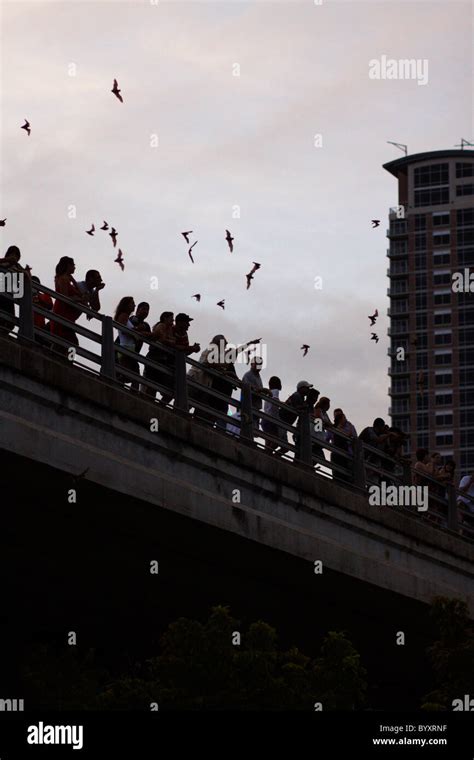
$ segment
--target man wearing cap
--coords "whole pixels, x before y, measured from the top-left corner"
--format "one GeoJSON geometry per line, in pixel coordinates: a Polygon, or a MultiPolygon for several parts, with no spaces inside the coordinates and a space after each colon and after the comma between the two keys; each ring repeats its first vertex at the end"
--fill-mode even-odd
{"type": "MultiPolygon", "coordinates": [[[[179,313],[175,318],[175,323],[172,328],[172,334],[174,342],[174,347],[176,351],[181,351],[188,355],[200,351],[200,344],[196,343],[189,345],[188,328],[193,318],[184,313],[179,313]]],[[[174,396],[174,392],[172,395],[162,395],[160,402],[165,405],[171,402],[174,396]]],[[[174,372],[175,362],[174,355],[169,355],[168,366],[174,372]]]]}
{"type": "MultiPolygon", "coordinates": [[[[284,404],[290,409],[280,409],[280,419],[287,424],[292,425],[296,422],[299,416],[304,410],[308,408],[308,394],[313,385],[306,380],[302,380],[297,383],[296,391],[289,396],[284,404]]],[[[282,437],[285,442],[288,442],[287,430],[282,429],[282,437]]],[[[293,434],[295,446],[298,446],[298,436],[296,432],[293,434]]],[[[319,393],[315,390],[316,398],[319,393]]]]}

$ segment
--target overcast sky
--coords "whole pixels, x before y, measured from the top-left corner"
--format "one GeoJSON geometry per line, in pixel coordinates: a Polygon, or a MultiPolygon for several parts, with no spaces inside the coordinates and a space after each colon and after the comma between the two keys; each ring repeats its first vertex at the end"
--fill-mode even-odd
{"type": "Polygon", "coordinates": [[[0,230],[2,247],[15,243],[44,284],[53,287],[54,267],[62,254],[74,257],[79,280],[89,268],[99,268],[107,285],[102,294],[103,311],[110,314],[123,294],[151,302],[153,323],[163,310],[184,311],[195,317],[189,336],[203,347],[216,332],[237,343],[261,336],[268,347],[264,380],[277,373],[284,381],[283,401],[299,379],[308,379],[344,411],[359,429],[389,408],[386,229],[388,209],[397,203],[397,182],[381,165],[403,155],[386,140],[408,143],[409,153],[452,148],[463,137],[472,140],[472,5],[468,2],[332,2],[169,2],[17,2],[1,4],[2,102],[0,218],[7,217],[7,226],[0,230]],[[413,80],[369,80],[369,60],[382,57],[428,59],[430,81],[423,87],[413,80]],[[124,274],[114,262],[115,253],[107,233],[84,234],[93,221],[98,229],[104,219],[117,228],[126,264],[124,274]],[[368,314],[379,308],[378,345],[370,341],[368,314]],[[195,265],[188,258],[182,230],[193,230],[195,265]],[[245,290],[245,276],[255,260],[262,264],[249,291],[245,290]],[[236,236],[234,254],[230,254],[224,239],[226,227],[236,236]],[[122,105],[110,92],[116,76],[125,101],[122,105]],[[20,129],[25,117],[31,122],[31,137],[20,129]],[[305,359],[299,349],[303,342],[312,346],[305,359]],[[158,277],[159,290],[150,290],[151,277],[158,277]],[[371,218],[382,219],[379,229],[371,229],[371,218]],[[203,294],[200,305],[190,298],[196,292],[203,294]],[[322,147],[315,147],[315,134],[322,134],[322,147]],[[74,220],[67,215],[72,204],[78,212],[74,220]],[[322,277],[322,290],[315,289],[315,277],[322,277]],[[215,303],[225,298],[224,313],[215,303]]]}

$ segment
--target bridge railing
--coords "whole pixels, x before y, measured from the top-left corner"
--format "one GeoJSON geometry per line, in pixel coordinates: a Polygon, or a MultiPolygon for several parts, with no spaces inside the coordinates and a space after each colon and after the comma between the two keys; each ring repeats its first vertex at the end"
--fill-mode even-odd
{"type": "MultiPolygon", "coordinates": [[[[364,493],[372,485],[394,485],[398,487],[412,485],[420,476],[405,459],[394,459],[389,454],[331,427],[329,431],[315,432],[313,419],[308,408],[293,409],[282,402],[243,383],[234,373],[227,373],[191,358],[182,351],[172,349],[93,310],[25,277],[23,298],[12,300],[19,305],[19,316],[0,310],[0,328],[19,340],[38,344],[44,350],[51,350],[56,357],[68,359],[81,369],[98,375],[105,381],[121,385],[130,384],[131,389],[154,400],[158,391],[162,397],[160,403],[173,401],[173,408],[177,414],[189,415],[192,409],[197,422],[213,426],[218,433],[237,436],[242,444],[254,446],[293,462],[297,466],[313,470],[320,476],[335,480],[341,485],[364,493]],[[72,322],[40,305],[37,298],[41,292],[83,314],[96,329],[72,322]],[[46,320],[74,332],[92,344],[90,348],[74,344],[42,326],[46,320]],[[139,341],[148,349],[151,357],[116,343],[114,331],[139,341]],[[194,368],[204,371],[208,385],[199,382],[187,373],[194,368]],[[285,421],[280,415],[290,411],[297,417],[296,425],[285,421]],[[211,387],[214,382],[221,386],[224,379],[228,386],[228,394],[211,387]],[[271,402],[272,415],[264,411],[265,401],[271,402]],[[154,360],[152,354],[158,350],[159,360],[154,360]],[[229,407],[235,411],[233,417],[228,414],[229,407]]],[[[474,540],[474,501],[449,484],[445,486],[438,480],[423,474],[423,481],[429,488],[429,505],[426,511],[418,512],[412,507],[402,507],[408,516],[428,521],[437,528],[459,533],[469,540],[474,540]],[[458,502],[461,495],[469,504],[458,502]]],[[[2,297],[11,298],[6,292],[2,297]]]]}

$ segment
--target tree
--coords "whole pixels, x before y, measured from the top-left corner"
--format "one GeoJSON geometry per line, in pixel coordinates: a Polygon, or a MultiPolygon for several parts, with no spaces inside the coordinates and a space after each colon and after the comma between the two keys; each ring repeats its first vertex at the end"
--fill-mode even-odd
{"type": "Polygon", "coordinates": [[[466,603],[460,600],[443,597],[436,597],[433,602],[430,613],[438,639],[426,650],[434,672],[437,688],[424,697],[422,709],[427,710],[444,710],[452,708],[452,701],[472,692],[473,686],[474,660],[474,629],[471,621],[466,603]]]}

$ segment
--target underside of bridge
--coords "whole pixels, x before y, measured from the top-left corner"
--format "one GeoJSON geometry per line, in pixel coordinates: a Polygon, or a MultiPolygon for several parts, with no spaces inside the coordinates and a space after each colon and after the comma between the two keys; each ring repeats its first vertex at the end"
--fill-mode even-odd
{"type": "Polygon", "coordinates": [[[377,709],[416,709],[431,686],[425,651],[430,642],[428,608],[424,604],[327,568],[315,575],[312,563],[212,526],[89,482],[87,477],[75,483],[70,475],[4,450],[1,454],[3,506],[1,539],[3,602],[0,612],[3,681],[6,693],[14,693],[24,655],[38,642],[64,643],[69,631],[76,631],[79,647],[96,649],[107,662],[125,651],[137,659],[157,654],[159,637],[169,623],[181,616],[206,620],[211,606],[224,603],[243,624],[263,619],[277,629],[282,646],[295,645],[309,655],[316,655],[324,635],[331,630],[344,630],[360,654],[368,673],[370,707],[377,709]],[[396,646],[397,631],[405,632],[406,646],[396,646]],[[66,493],[75,487],[78,501],[70,504],[66,493]],[[159,562],[159,575],[149,573],[152,559],[159,562]]]}

